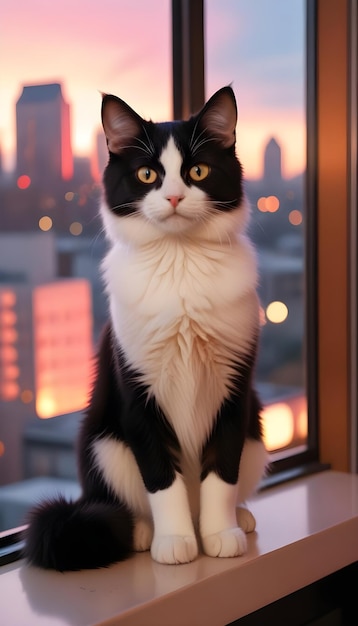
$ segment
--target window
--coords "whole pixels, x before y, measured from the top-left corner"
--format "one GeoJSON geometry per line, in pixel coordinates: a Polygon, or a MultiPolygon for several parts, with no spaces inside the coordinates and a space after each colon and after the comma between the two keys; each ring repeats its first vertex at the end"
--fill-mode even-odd
{"type": "Polygon", "coordinates": [[[305,192],[306,148],[306,21],[304,0],[271,0],[270,4],[263,0],[224,0],[220,3],[215,0],[205,0],[206,90],[208,95],[224,84],[232,83],[237,95],[239,114],[237,133],[237,151],[244,168],[247,195],[252,211],[250,235],[257,248],[259,267],[259,293],[261,304],[261,339],[257,369],[257,384],[262,400],[267,407],[263,416],[266,445],[273,452],[307,445],[307,418],[305,362],[305,223],[307,211],[305,192]]]}
{"type": "Polygon", "coordinates": [[[19,524],[27,506],[40,496],[54,489],[74,494],[77,488],[73,442],[88,383],[89,371],[78,367],[78,355],[86,365],[107,312],[97,268],[105,247],[97,218],[100,170],[103,166],[103,136],[97,135],[100,99],[97,90],[113,92],[127,100],[139,113],[159,120],[171,117],[171,83],[173,78],[173,105],[175,118],[191,114],[217,88],[232,81],[239,103],[238,151],[246,172],[247,192],[253,211],[252,237],[257,241],[263,279],[260,286],[263,309],[263,340],[257,377],[261,394],[268,404],[267,422],[286,429],[286,441],[273,441],[277,470],[320,459],[338,469],[349,469],[349,364],[352,335],[348,334],[349,298],[347,246],[349,226],[348,211],[336,211],[337,206],[348,207],[348,73],[349,60],[347,44],[350,10],[357,2],[285,0],[272,0],[268,16],[266,0],[172,1],[173,59],[170,40],[171,8],[168,0],[103,2],[88,13],[86,2],[63,4],[61,15],[53,16],[51,7],[21,0],[13,7],[11,1],[2,4],[1,58],[6,58],[1,76],[0,263],[0,482],[0,530],[19,524]],[[49,136],[57,149],[40,162],[41,144],[49,136]],[[26,167],[39,151],[39,162],[32,172],[26,167]],[[305,181],[305,139],[308,135],[308,161],[305,181]],[[280,105],[275,104],[276,90],[281,91],[280,105]],[[284,214],[284,232],[277,235],[284,214]],[[266,75],[275,86],[265,84],[266,75]]]}

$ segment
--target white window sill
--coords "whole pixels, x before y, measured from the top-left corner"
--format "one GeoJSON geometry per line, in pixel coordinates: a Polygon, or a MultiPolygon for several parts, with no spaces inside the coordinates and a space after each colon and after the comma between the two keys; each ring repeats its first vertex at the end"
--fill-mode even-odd
{"type": "Polygon", "coordinates": [[[257,519],[257,532],[248,536],[249,550],[246,556],[233,559],[217,559],[201,556],[192,564],[176,566],[163,566],[152,561],[149,554],[139,554],[127,561],[102,570],[61,574],[27,567],[21,562],[5,566],[0,571],[1,621],[8,626],[86,626],[90,625],[163,626],[217,626],[227,624],[358,560],[358,476],[328,471],[273,488],[257,496],[250,504],[257,519]]]}

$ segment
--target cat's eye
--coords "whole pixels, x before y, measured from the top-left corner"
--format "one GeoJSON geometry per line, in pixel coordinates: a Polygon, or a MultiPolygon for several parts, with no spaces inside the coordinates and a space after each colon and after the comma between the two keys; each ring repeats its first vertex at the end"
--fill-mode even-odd
{"type": "Polygon", "coordinates": [[[147,184],[151,184],[155,182],[157,178],[157,172],[153,169],[149,167],[143,167],[139,168],[136,173],[138,180],[143,183],[147,184]]]}
{"type": "Polygon", "coordinates": [[[194,181],[199,182],[203,180],[209,175],[210,171],[210,167],[206,164],[201,163],[195,165],[189,170],[189,174],[190,178],[194,181]]]}

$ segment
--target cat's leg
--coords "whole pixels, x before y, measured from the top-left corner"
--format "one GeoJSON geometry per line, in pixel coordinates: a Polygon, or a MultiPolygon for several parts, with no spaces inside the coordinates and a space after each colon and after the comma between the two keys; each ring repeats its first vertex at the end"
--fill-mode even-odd
{"type": "Polygon", "coordinates": [[[210,472],[201,484],[200,513],[200,530],[204,552],[210,556],[221,557],[232,557],[242,555],[246,550],[247,546],[245,532],[238,526],[236,515],[237,485],[228,483],[223,480],[214,472],[210,472]]]}
{"type": "MultiPolygon", "coordinates": [[[[215,429],[203,453],[203,462],[202,479],[200,495],[200,531],[204,550],[209,556],[231,557],[243,554],[246,550],[247,545],[245,531],[252,531],[255,527],[255,519],[249,510],[241,509],[237,515],[238,484],[240,480],[239,468],[242,451],[248,428],[253,421],[259,424],[258,406],[252,401],[252,393],[250,387],[250,376],[248,371],[241,374],[237,391],[221,407],[215,429]]],[[[254,429],[258,445],[261,449],[259,426],[254,429]]]]}
{"type": "Polygon", "coordinates": [[[153,523],[151,519],[146,517],[139,517],[134,521],[133,540],[133,546],[135,551],[140,552],[150,550],[152,544],[154,533],[153,523]]]}
{"type": "MultiPolygon", "coordinates": [[[[154,526],[154,534],[151,546],[151,553],[154,560],[168,564],[191,562],[198,555],[198,547],[190,511],[189,499],[181,472],[179,461],[179,445],[176,437],[154,399],[148,396],[144,386],[130,384],[126,389],[125,405],[128,410],[123,415],[123,431],[126,442],[134,456],[143,481],[150,507],[154,526]]],[[[143,546],[149,539],[148,528],[144,530],[142,522],[135,533],[135,543],[143,546]],[[143,539],[143,533],[148,536],[143,539]]],[[[132,374],[122,370],[123,374],[130,380],[134,378],[132,374]]]]}
{"type": "Polygon", "coordinates": [[[190,562],[195,559],[198,553],[198,548],[189,506],[187,492],[183,479],[180,474],[176,474],[174,481],[168,488],[159,490],[154,493],[149,494],[149,499],[151,506],[153,516],[155,532],[151,548],[151,552],[153,559],[161,563],[173,564],[190,562]]]}

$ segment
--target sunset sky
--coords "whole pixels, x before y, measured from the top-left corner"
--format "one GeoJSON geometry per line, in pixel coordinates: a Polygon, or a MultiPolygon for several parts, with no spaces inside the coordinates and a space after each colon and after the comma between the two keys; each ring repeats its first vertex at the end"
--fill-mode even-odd
{"type": "MultiPolygon", "coordinates": [[[[143,116],[158,121],[171,118],[171,0],[64,0],[56,4],[43,0],[2,0],[0,7],[0,139],[4,167],[9,170],[14,166],[15,126],[15,105],[24,85],[55,82],[62,82],[64,95],[71,106],[73,151],[78,155],[89,155],[93,148],[95,132],[100,128],[100,91],[114,93],[124,99],[143,116]]],[[[231,82],[239,102],[239,120],[237,149],[248,178],[260,177],[262,170],[262,149],[273,135],[282,146],[284,175],[292,176],[301,172],[305,166],[304,59],[304,0],[206,0],[206,90],[208,98],[217,89],[231,82]]]]}

